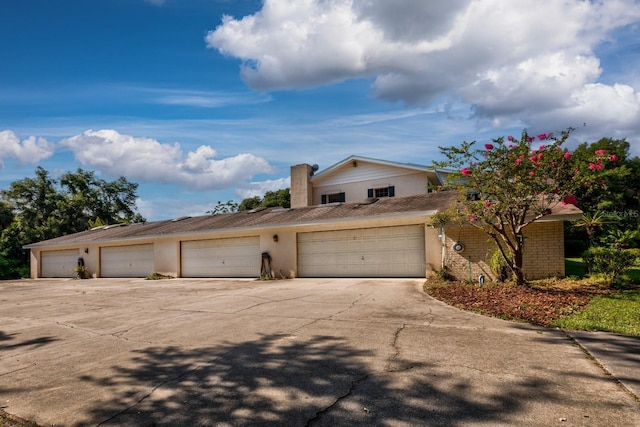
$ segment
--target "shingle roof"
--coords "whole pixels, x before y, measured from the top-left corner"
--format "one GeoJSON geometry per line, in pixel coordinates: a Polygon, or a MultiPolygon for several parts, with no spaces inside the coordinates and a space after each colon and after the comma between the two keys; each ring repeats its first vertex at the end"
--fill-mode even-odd
{"type": "MultiPolygon", "coordinates": [[[[376,219],[399,216],[423,216],[448,209],[459,195],[455,192],[440,192],[400,197],[384,198],[355,202],[320,205],[293,209],[279,208],[269,208],[233,213],[181,218],[177,219],[125,225],[114,225],[81,232],[27,245],[24,248],[35,248],[112,241],[179,235],[186,235],[227,230],[250,229],[263,229],[285,227],[308,224],[327,223],[363,219],[376,219]]],[[[548,219],[562,219],[582,212],[571,205],[563,206],[557,205],[548,219]]]]}
{"type": "Polygon", "coordinates": [[[155,236],[163,236],[187,234],[202,232],[250,228],[270,228],[292,226],[303,224],[328,222],[369,217],[376,218],[400,215],[423,215],[447,209],[453,202],[457,194],[444,192],[420,195],[379,199],[372,203],[365,201],[312,206],[294,209],[278,208],[270,208],[234,213],[189,217],[182,219],[159,221],[126,225],[115,225],[81,232],[27,245],[25,248],[74,244],[81,244],[99,241],[124,240],[155,236]]]}

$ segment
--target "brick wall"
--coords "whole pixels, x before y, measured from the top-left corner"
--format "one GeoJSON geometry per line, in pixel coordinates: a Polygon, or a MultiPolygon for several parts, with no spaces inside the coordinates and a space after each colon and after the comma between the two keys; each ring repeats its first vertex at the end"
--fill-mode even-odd
{"type": "MultiPolygon", "coordinates": [[[[459,279],[477,281],[480,274],[484,275],[487,281],[496,280],[489,266],[488,261],[495,247],[486,234],[474,227],[451,227],[446,229],[446,240],[445,263],[449,271],[459,279]],[[451,248],[456,241],[464,244],[464,250],[458,254],[451,248]]],[[[564,247],[563,224],[560,220],[551,222],[540,222],[532,224],[525,229],[524,257],[523,266],[525,274],[525,278],[530,280],[556,276],[564,276],[564,247]]]]}

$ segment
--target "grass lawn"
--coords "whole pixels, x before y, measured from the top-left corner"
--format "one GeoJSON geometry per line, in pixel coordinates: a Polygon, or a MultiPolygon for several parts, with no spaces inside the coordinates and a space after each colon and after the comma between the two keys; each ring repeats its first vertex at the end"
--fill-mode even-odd
{"type": "MultiPolygon", "coordinates": [[[[631,335],[640,335],[640,291],[637,287],[640,282],[640,267],[636,266],[626,271],[623,278],[624,283],[632,285],[635,289],[622,290],[614,294],[597,296],[585,307],[578,313],[554,321],[551,326],[579,330],[612,332],[631,335]]],[[[581,258],[566,258],[565,267],[567,276],[585,277],[585,269],[581,258]]]]}
{"type": "Polygon", "coordinates": [[[568,277],[574,276],[580,278],[584,277],[586,273],[585,269],[584,264],[581,258],[565,258],[565,275],[568,277]]]}
{"type": "Polygon", "coordinates": [[[634,290],[624,290],[614,294],[595,297],[580,313],[571,315],[557,320],[551,326],[577,330],[614,332],[629,335],[640,335],[640,289],[634,290]]]}

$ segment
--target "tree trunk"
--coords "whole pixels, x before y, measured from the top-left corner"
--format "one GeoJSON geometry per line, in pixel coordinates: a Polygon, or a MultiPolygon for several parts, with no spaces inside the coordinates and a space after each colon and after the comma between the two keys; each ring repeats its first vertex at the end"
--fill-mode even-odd
{"type": "Polygon", "coordinates": [[[516,285],[523,286],[525,283],[523,268],[523,250],[521,245],[517,244],[514,252],[513,263],[513,272],[515,276],[516,280],[516,285]]]}

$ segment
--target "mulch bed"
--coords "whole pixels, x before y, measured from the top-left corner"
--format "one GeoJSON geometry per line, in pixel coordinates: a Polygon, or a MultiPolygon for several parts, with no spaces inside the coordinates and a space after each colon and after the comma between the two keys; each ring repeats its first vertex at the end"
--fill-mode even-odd
{"type": "Polygon", "coordinates": [[[563,283],[560,287],[552,284],[529,286],[517,286],[509,284],[492,284],[480,286],[457,282],[439,282],[425,284],[425,291],[435,298],[455,307],[487,315],[510,320],[520,321],[542,326],[550,326],[554,320],[576,312],[586,305],[596,296],[611,292],[610,290],[601,288],[597,286],[568,286],[563,283]]]}

